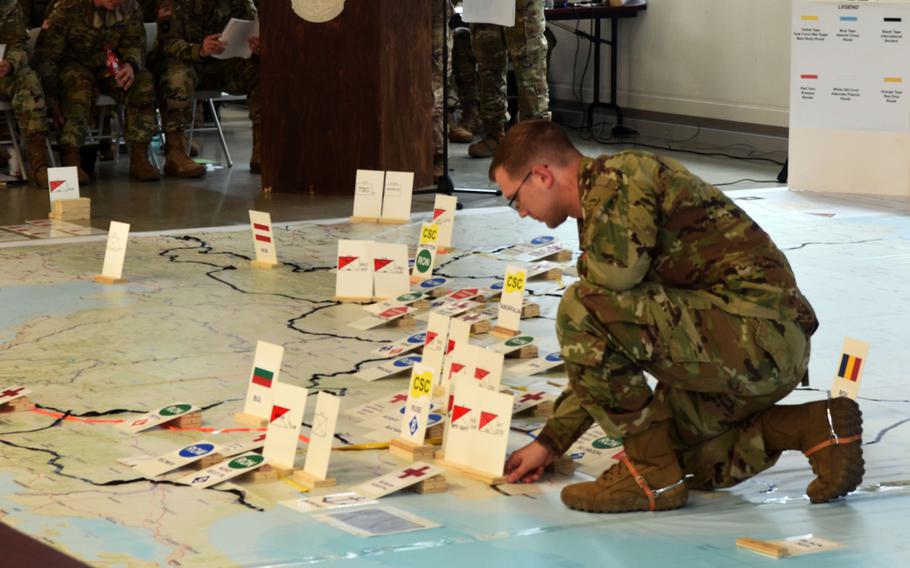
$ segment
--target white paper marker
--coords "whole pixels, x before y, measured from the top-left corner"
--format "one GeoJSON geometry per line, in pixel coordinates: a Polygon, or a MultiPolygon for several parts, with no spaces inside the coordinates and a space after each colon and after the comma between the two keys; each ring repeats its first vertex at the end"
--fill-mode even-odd
{"type": "Polygon", "coordinates": [[[360,240],[338,240],[337,272],[336,277],[336,298],[343,300],[372,300],[373,294],[373,259],[371,255],[372,242],[360,240]]]}
{"type": "Polygon", "coordinates": [[[19,385],[7,388],[3,388],[0,392],[0,405],[4,405],[15,400],[31,393],[30,389],[20,385],[19,385]]]}
{"type": "Polygon", "coordinates": [[[143,475],[152,478],[162,475],[168,472],[193,463],[208,455],[215,453],[216,447],[214,444],[205,440],[201,440],[190,445],[173,451],[155,458],[144,461],[136,465],[134,469],[143,475]]]}
{"type": "Polygon", "coordinates": [[[383,222],[399,223],[408,222],[410,218],[414,176],[414,172],[406,172],[388,171],[385,176],[381,220],[383,222]]]}
{"type": "Polygon", "coordinates": [[[416,463],[401,468],[351,488],[351,491],[375,500],[445,472],[441,467],[423,463],[416,463]]]}
{"type": "Polygon", "coordinates": [[[356,175],[353,220],[374,220],[381,217],[383,196],[383,185],[385,172],[373,170],[357,170],[356,175]]]}
{"type": "Polygon", "coordinates": [[[870,345],[866,342],[848,337],[844,339],[841,358],[838,362],[835,379],[832,389],[832,396],[837,397],[843,396],[856,400],[863,372],[866,367],[870,345]]]}
{"type": "Polygon", "coordinates": [[[402,417],[399,438],[420,447],[424,444],[432,392],[435,380],[433,370],[422,364],[417,364],[413,366],[408,392],[408,397],[405,408],[405,412],[402,417]]]}
{"type": "Polygon", "coordinates": [[[48,186],[51,205],[58,200],[78,199],[80,197],[77,166],[68,167],[48,168],[47,172],[48,178],[48,186]]]}
{"type": "Polygon", "coordinates": [[[383,299],[396,297],[408,293],[410,289],[410,285],[408,269],[408,252],[406,244],[384,243],[374,242],[371,253],[374,265],[374,298],[383,299]]]}
{"type": "Polygon", "coordinates": [[[316,404],[304,468],[305,472],[317,479],[325,479],[327,474],[340,406],[340,398],[321,390],[317,396],[316,404]]]}
{"type": "Polygon", "coordinates": [[[200,410],[200,408],[194,405],[186,403],[177,403],[166,406],[133,419],[127,419],[116,427],[131,433],[135,433],[150,429],[176,419],[184,415],[200,410]]]}
{"type": "Polygon", "coordinates": [[[414,265],[412,273],[412,277],[417,280],[426,280],[432,277],[432,271],[435,264],[435,260],[437,251],[437,246],[436,242],[439,235],[439,226],[433,223],[424,223],[421,228],[420,239],[416,252],[414,265]]]}
{"type": "Polygon", "coordinates": [[[439,226],[439,235],[436,244],[441,249],[448,249],[452,248],[452,241],[456,209],[457,207],[457,197],[441,194],[437,194],[435,198],[433,218],[433,222],[439,226]]]}
{"type": "Polygon", "coordinates": [[[252,233],[253,243],[257,262],[263,265],[273,265],[278,263],[270,213],[250,210],[249,215],[252,233]]]}
{"type": "Polygon", "coordinates": [[[497,327],[511,331],[519,331],[520,321],[524,296],[526,277],[526,270],[520,267],[509,265],[506,271],[503,290],[499,306],[497,327]]]}
{"type": "Polygon", "coordinates": [[[270,419],[274,388],[278,383],[284,350],[282,346],[262,341],[257,341],[256,350],[248,384],[248,388],[243,410],[244,414],[266,421],[270,419]]]}
{"type": "Polygon", "coordinates": [[[122,280],[122,275],[126,249],[128,242],[130,228],[130,224],[112,221],[110,225],[102,272],[100,275],[96,276],[97,281],[108,283],[114,283],[122,280]]]}
{"type": "Polygon", "coordinates": [[[287,384],[279,383],[275,388],[270,420],[266,434],[266,439],[262,454],[270,465],[283,469],[293,469],[308,391],[304,388],[287,384]]]}
{"type": "Polygon", "coordinates": [[[198,472],[193,472],[177,480],[176,483],[189,485],[194,488],[201,489],[209,487],[254,470],[265,463],[264,456],[250,452],[198,472]]]}

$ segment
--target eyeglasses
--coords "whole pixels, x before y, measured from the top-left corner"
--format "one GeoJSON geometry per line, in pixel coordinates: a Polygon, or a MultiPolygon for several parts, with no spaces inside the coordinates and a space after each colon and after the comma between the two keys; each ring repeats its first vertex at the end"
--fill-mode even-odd
{"type": "Polygon", "coordinates": [[[520,184],[511,198],[508,202],[508,206],[513,209],[517,210],[518,208],[515,202],[519,194],[519,193],[523,186],[528,180],[532,174],[532,170],[529,170],[523,180],[520,184]]]}

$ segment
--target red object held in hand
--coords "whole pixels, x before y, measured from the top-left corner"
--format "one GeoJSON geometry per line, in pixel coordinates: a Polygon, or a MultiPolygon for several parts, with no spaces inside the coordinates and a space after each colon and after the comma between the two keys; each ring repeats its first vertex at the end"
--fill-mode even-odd
{"type": "Polygon", "coordinates": [[[112,76],[116,77],[119,72],[120,66],[120,62],[117,56],[111,47],[107,45],[106,50],[106,65],[108,69],[112,76]]]}

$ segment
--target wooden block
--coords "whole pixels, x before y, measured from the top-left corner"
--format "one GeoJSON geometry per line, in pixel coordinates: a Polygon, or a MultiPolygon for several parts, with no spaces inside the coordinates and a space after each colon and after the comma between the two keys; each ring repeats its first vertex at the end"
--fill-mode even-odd
{"type": "Polygon", "coordinates": [[[377,223],[380,221],[379,218],[373,217],[367,217],[353,216],[349,218],[349,223],[377,223]]]}
{"type": "Polygon", "coordinates": [[[496,476],[465,466],[441,460],[437,458],[435,463],[454,470],[460,474],[470,478],[475,479],[489,485],[497,485],[506,483],[506,476],[496,476]]]}
{"type": "Polygon", "coordinates": [[[429,293],[432,298],[438,298],[444,296],[448,294],[452,291],[451,288],[439,287],[431,289],[430,293],[429,293]]]}
{"type": "Polygon", "coordinates": [[[316,488],[331,487],[335,486],[338,481],[334,478],[327,478],[321,479],[301,469],[302,470],[296,470],[291,477],[291,479],[298,483],[306,489],[311,490],[316,488]]]}
{"type": "Polygon", "coordinates": [[[736,543],[737,547],[744,548],[765,555],[775,558],[781,558],[789,556],[789,551],[785,548],[773,543],[745,537],[736,538],[736,543]]]}
{"type": "Polygon", "coordinates": [[[534,417],[545,417],[547,418],[552,417],[555,405],[555,401],[550,400],[542,403],[531,408],[530,415],[534,417]]]}
{"type": "Polygon", "coordinates": [[[473,323],[471,326],[470,333],[476,335],[480,334],[489,333],[492,328],[492,324],[491,320],[483,320],[473,323]]]}
{"type": "Polygon", "coordinates": [[[408,489],[420,494],[428,494],[445,492],[448,488],[448,484],[445,477],[442,475],[435,475],[435,476],[411,486],[408,489]]]}
{"type": "Polygon", "coordinates": [[[568,378],[563,378],[561,379],[549,379],[546,384],[560,388],[566,388],[568,385],[568,378]]]}
{"type": "Polygon", "coordinates": [[[522,307],[521,319],[527,319],[537,317],[540,315],[540,308],[539,304],[533,303],[525,303],[522,307]]]}
{"type": "Polygon", "coordinates": [[[428,429],[426,435],[427,438],[442,438],[444,434],[444,425],[441,421],[440,423],[436,424],[428,429]]]}
{"type": "Polygon", "coordinates": [[[104,284],[110,285],[126,283],[128,279],[122,278],[118,279],[109,277],[102,274],[99,274],[94,277],[94,281],[104,284]]]}
{"type": "Polygon", "coordinates": [[[520,332],[517,330],[513,330],[509,329],[499,326],[494,326],[490,332],[491,335],[502,338],[509,338],[517,336],[520,332]]]}
{"type": "Polygon", "coordinates": [[[195,411],[179,417],[167,423],[178,428],[197,428],[202,426],[202,411],[195,411]]]}
{"type": "Polygon", "coordinates": [[[85,220],[90,219],[90,206],[91,200],[88,198],[79,198],[75,199],[59,200],[53,202],[49,217],[56,220],[85,220]]]}
{"type": "Polygon", "coordinates": [[[27,397],[24,396],[8,402],[0,407],[0,413],[10,413],[15,412],[30,411],[35,408],[35,403],[27,397]]]}
{"type": "Polygon", "coordinates": [[[541,274],[535,276],[534,278],[538,279],[551,280],[558,280],[562,278],[563,272],[561,268],[556,267],[549,270],[541,274]]]}
{"type": "Polygon", "coordinates": [[[561,475],[571,475],[575,472],[576,465],[573,459],[567,455],[563,455],[556,459],[547,469],[561,475]]]}
{"type": "Polygon", "coordinates": [[[224,457],[217,453],[216,453],[205,456],[194,463],[195,469],[202,470],[215,465],[223,461],[224,457]]]}
{"type": "Polygon", "coordinates": [[[396,438],[390,441],[389,450],[390,454],[409,461],[426,460],[434,460],[435,447],[427,444],[419,446],[404,440],[396,438]]]}
{"type": "Polygon", "coordinates": [[[269,422],[267,418],[257,416],[242,412],[234,413],[234,420],[239,423],[247,426],[256,427],[260,427],[267,426],[268,422],[269,422]]]}
{"type": "Polygon", "coordinates": [[[253,471],[248,474],[250,481],[255,483],[271,481],[276,481],[281,478],[286,477],[295,472],[292,470],[279,468],[266,464],[253,471]]]}
{"type": "Polygon", "coordinates": [[[570,249],[563,249],[558,252],[550,257],[554,260],[558,262],[563,262],[572,260],[573,256],[573,251],[570,249]]]}
{"type": "Polygon", "coordinates": [[[511,358],[525,359],[530,358],[536,358],[539,354],[539,350],[537,345],[533,344],[529,344],[507,354],[506,357],[511,358]]]}
{"type": "Polygon", "coordinates": [[[437,250],[437,254],[449,254],[455,252],[456,249],[453,247],[438,247],[437,250]]]}
{"type": "Polygon", "coordinates": [[[280,263],[274,263],[265,261],[253,260],[249,262],[252,268],[261,269],[270,269],[280,267],[280,263]]]}
{"type": "Polygon", "coordinates": [[[333,301],[345,303],[352,303],[365,304],[372,303],[372,296],[368,297],[345,297],[333,296],[332,299],[333,301]]]}
{"type": "Polygon", "coordinates": [[[399,219],[379,218],[378,221],[381,224],[406,224],[410,222],[410,219],[399,219]]]}
{"type": "Polygon", "coordinates": [[[392,324],[394,327],[405,328],[411,328],[416,325],[417,321],[414,317],[410,316],[404,316],[393,321],[392,324]]]}
{"type": "Polygon", "coordinates": [[[430,308],[431,303],[428,299],[422,299],[409,304],[413,307],[419,310],[426,309],[430,308]]]}

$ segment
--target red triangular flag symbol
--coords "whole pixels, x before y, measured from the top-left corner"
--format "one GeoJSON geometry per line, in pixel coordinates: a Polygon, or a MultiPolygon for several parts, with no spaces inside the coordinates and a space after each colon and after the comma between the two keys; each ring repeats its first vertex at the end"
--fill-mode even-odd
{"type": "Polygon", "coordinates": [[[340,270],[344,268],[344,267],[358,259],[360,257],[352,256],[338,256],[338,269],[340,270]]]}
{"type": "Polygon", "coordinates": [[[51,193],[52,192],[59,188],[61,186],[66,182],[62,180],[60,181],[50,181],[49,184],[51,193]]]}
{"type": "Polygon", "coordinates": [[[391,259],[386,259],[378,258],[374,260],[374,270],[377,272],[394,261],[391,259]]]}
{"type": "Polygon", "coordinates": [[[492,413],[481,411],[480,419],[478,428],[481,429],[489,423],[494,420],[499,416],[492,413]]]}
{"type": "Polygon", "coordinates": [[[288,412],[291,409],[282,407],[275,405],[273,405],[270,421],[273,422],[288,412]]]}
{"type": "Polygon", "coordinates": [[[453,362],[451,368],[450,374],[454,374],[459,372],[463,369],[465,365],[453,362]]]}
{"type": "Polygon", "coordinates": [[[435,209],[434,207],[434,213],[433,218],[434,220],[439,217],[443,214],[445,213],[445,209],[435,209]]]}
{"type": "Polygon", "coordinates": [[[438,335],[438,334],[439,333],[427,331],[426,334],[425,345],[427,345],[431,343],[438,335]]]}
{"type": "Polygon", "coordinates": [[[446,350],[446,354],[451,353],[455,345],[455,341],[450,339],[448,342],[446,350]]]}
{"type": "Polygon", "coordinates": [[[476,368],[478,369],[475,369],[475,378],[478,380],[482,380],[491,372],[480,368],[476,368]]]}
{"type": "Polygon", "coordinates": [[[452,418],[451,422],[454,423],[458,420],[465,415],[470,412],[470,408],[458,405],[454,405],[452,412],[452,418]]]}

